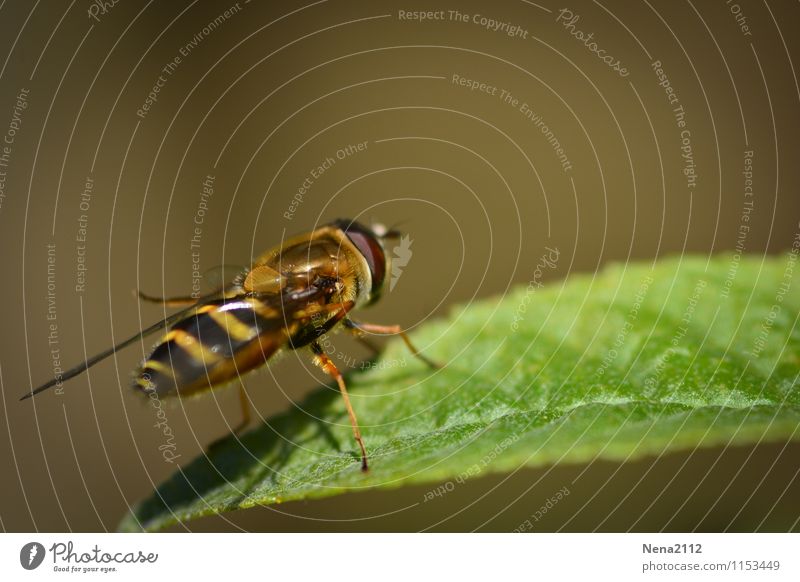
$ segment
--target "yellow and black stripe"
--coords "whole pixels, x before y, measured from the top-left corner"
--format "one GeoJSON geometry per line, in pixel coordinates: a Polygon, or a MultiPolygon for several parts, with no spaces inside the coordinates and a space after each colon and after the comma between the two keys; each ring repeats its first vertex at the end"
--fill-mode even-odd
{"type": "Polygon", "coordinates": [[[194,312],[175,324],[156,346],[137,372],[134,381],[136,387],[148,392],[155,392],[160,396],[181,395],[206,389],[216,384],[234,379],[237,375],[262,364],[285,342],[286,327],[278,311],[253,298],[243,298],[228,302],[222,301],[198,307],[194,312]]]}

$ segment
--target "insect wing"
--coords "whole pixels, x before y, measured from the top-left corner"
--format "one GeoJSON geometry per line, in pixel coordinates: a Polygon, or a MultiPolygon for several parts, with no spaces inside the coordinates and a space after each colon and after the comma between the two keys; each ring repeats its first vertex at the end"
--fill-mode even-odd
{"type": "Polygon", "coordinates": [[[200,288],[203,293],[211,294],[225,288],[233,281],[243,273],[247,271],[247,268],[241,265],[231,264],[222,264],[209,268],[200,274],[200,288]]]}

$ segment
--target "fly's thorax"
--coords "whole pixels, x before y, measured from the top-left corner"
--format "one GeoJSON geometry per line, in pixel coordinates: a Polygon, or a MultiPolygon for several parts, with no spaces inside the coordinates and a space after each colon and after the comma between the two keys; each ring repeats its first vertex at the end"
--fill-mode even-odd
{"type": "Polygon", "coordinates": [[[284,291],[293,292],[301,292],[313,286],[319,286],[332,283],[330,302],[348,301],[353,300],[359,302],[367,299],[366,292],[371,288],[371,277],[366,263],[352,243],[340,230],[327,227],[315,231],[308,237],[298,240],[291,241],[282,247],[263,263],[276,271],[284,278],[286,283],[284,291]]]}
{"type": "Polygon", "coordinates": [[[338,272],[341,260],[339,244],[327,236],[297,243],[283,248],[276,256],[272,258],[270,266],[288,278],[292,279],[300,277],[312,278],[317,275],[329,276],[338,272]]]}
{"type": "Polygon", "coordinates": [[[342,287],[331,300],[353,300],[358,305],[374,304],[381,295],[388,280],[386,276],[390,268],[390,259],[383,247],[381,237],[371,229],[354,221],[343,219],[317,229],[310,233],[286,240],[283,244],[268,251],[256,259],[253,266],[266,265],[284,277],[283,291],[296,292],[307,289],[326,277],[339,281],[342,287]]]}

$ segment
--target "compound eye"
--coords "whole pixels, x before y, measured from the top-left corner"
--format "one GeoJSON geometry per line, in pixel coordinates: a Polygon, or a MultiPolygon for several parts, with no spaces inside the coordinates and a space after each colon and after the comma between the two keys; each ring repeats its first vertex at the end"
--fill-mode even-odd
{"type": "Polygon", "coordinates": [[[385,279],[386,269],[386,258],[382,247],[376,236],[368,229],[356,222],[353,222],[345,225],[343,229],[350,240],[363,255],[367,263],[370,270],[372,280],[371,297],[373,301],[379,296],[385,279]]]}

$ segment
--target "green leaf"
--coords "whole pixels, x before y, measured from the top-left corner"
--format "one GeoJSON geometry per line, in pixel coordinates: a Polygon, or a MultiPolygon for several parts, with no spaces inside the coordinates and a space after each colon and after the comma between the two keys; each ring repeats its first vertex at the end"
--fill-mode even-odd
{"type": "Polygon", "coordinates": [[[122,521],[121,530],[156,529],[201,516],[254,506],[420,482],[451,484],[486,473],[554,463],[578,463],[600,458],[623,460],[715,445],[798,439],[800,422],[800,332],[798,328],[797,253],[771,258],[724,255],[712,259],[682,256],[653,263],[613,265],[596,275],[572,275],[566,283],[539,287],[542,270],[532,266],[533,282],[503,296],[454,308],[447,318],[428,323],[412,337],[427,355],[447,364],[441,371],[431,371],[408,354],[400,341],[392,341],[375,369],[349,375],[348,383],[370,455],[371,472],[362,474],[343,403],[333,387],[321,388],[299,406],[243,436],[241,444],[232,439],[184,467],[122,521]]]}

